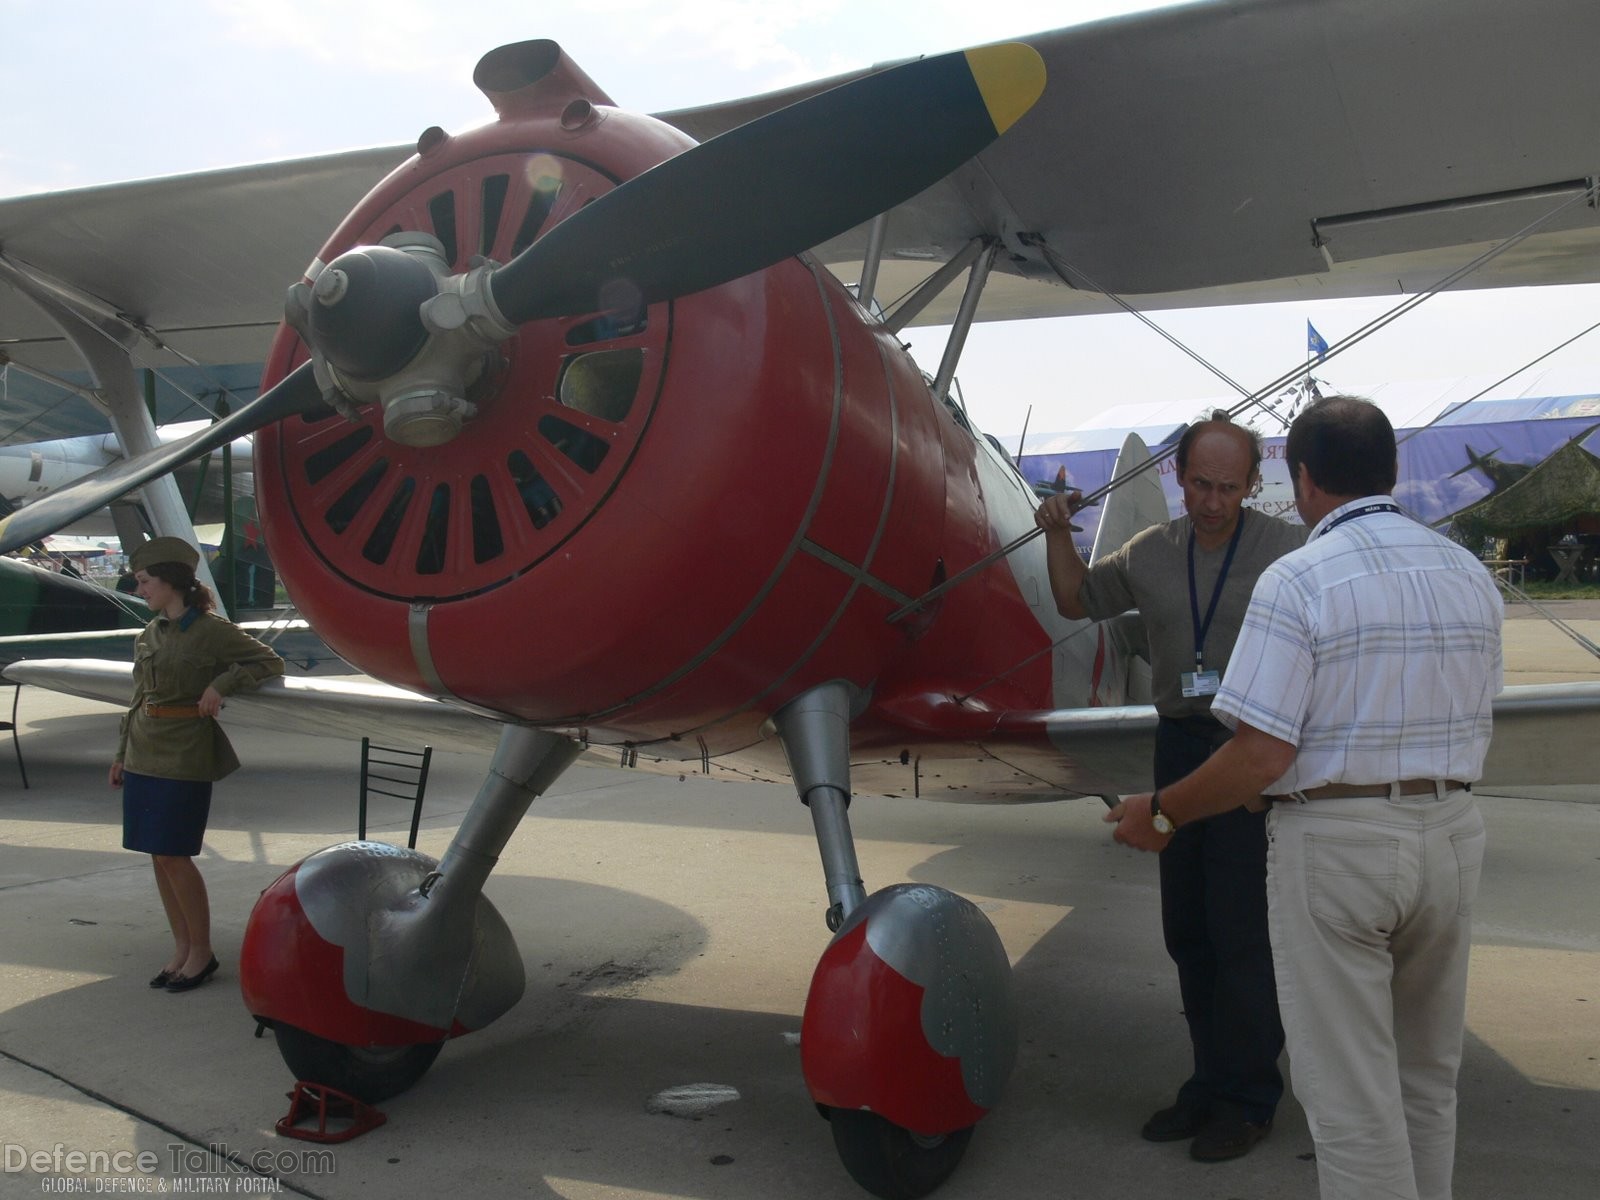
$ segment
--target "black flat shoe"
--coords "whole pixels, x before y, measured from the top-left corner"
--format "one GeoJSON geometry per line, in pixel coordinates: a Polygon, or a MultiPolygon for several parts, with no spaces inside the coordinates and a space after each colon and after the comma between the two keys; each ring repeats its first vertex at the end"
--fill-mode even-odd
{"type": "Polygon", "coordinates": [[[209,979],[215,973],[219,966],[218,961],[214,955],[205,967],[193,977],[181,974],[174,975],[165,985],[165,990],[169,992],[181,992],[191,990],[198,987],[209,979]]]}
{"type": "Polygon", "coordinates": [[[153,989],[163,988],[175,977],[177,973],[164,969],[148,981],[148,986],[153,989]]]}

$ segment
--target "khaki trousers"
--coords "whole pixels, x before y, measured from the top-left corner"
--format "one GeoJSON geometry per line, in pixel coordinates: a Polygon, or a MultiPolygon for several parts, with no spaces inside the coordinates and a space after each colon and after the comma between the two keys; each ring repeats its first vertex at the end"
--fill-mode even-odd
{"type": "Polygon", "coordinates": [[[1485,843],[1484,825],[1471,794],[1464,790],[1425,796],[1330,799],[1275,804],[1267,819],[1269,930],[1294,1092],[1305,1110],[1316,1147],[1322,1200],[1450,1200],[1455,1143],[1456,1078],[1461,1059],[1472,906],[1478,890],[1485,843]]]}

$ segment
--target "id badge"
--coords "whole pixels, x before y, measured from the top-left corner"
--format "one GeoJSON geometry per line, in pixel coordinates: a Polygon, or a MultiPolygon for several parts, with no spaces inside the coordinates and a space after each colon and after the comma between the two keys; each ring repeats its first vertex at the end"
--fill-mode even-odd
{"type": "Polygon", "coordinates": [[[1218,692],[1220,685],[1220,676],[1217,670],[1204,670],[1206,671],[1184,672],[1180,677],[1182,696],[1186,698],[1213,696],[1218,692]]]}

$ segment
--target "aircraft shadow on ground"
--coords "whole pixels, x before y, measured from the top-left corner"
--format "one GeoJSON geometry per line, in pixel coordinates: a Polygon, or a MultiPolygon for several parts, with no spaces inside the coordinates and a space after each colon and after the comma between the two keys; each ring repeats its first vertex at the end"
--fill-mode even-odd
{"type": "MultiPolygon", "coordinates": [[[[390,1124],[336,1150],[339,1188],[298,1180],[321,1195],[355,1194],[355,1181],[403,1194],[410,1167],[445,1172],[462,1186],[501,1194],[570,1195],[564,1180],[664,1195],[798,1197],[858,1195],[834,1159],[829,1137],[804,1091],[797,1052],[787,1036],[798,1028],[799,989],[788,1014],[673,1003],[630,995],[676,965],[671,957],[643,963],[629,945],[589,941],[564,955],[551,947],[566,939],[553,928],[523,940],[531,987],[523,1001],[494,1027],[447,1045],[433,1069],[413,1090],[382,1105],[390,1124]],[[736,1087],[740,1098],[692,1120],[650,1112],[649,1099],[664,1088],[700,1082],[736,1087]]],[[[1007,1098],[981,1129],[962,1170],[942,1194],[961,1197],[1031,1194],[1044,1154],[1084,1199],[1195,1192],[1197,1170],[1227,1172],[1220,1195],[1309,1194],[1315,1183],[1310,1142],[1297,1107],[1286,1100],[1273,1135],[1244,1165],[1199,1169],[1177,1148],[1140,1142],[1136,1125],[1181,1072],[1185,1050],[1173,986],[1147,977],[1163,968],[1148,951],[1107,959],[1109,937],[1070,917],[1051,930],[1017,966],[1023,1047],[1007,1098]]],[[[291,1148],[269,1132],[290,1080],[269,1038],[257,1041],[228,981],[181,1000],[145,990],[123,975],[54,994],[5,1014],[4,1050],[140,1114],[159,1116],[197,1146],[220,1141],[237,1151],[291,1148]],[[106,1042],[83,1031],[105,1028],[106,988],[134,994],[114,1004],[124,1015],[114,1077],[104,1071],[106,1042]],[[177,1003],[198,1020],[171,1020],[177,1003]]],[[[1469,1036],[1464,1067],[1458,1195],[1473,1196],[1480,1167],[1521,1180],[1527,1194],[1575,1197],[1594,1117],[1593,1094],[1539,1085],[1469,1036]]],[[[595,908],[597,922],[616,932],[647,907],[645,925],[665,921],[688,957],[701,933],[693,922],[618,890],[577,888],[570,901],[595,908]]],[[[511,903],[544,906],[571,885],[536,880],[511,903]]],[[[165,1154],[173,1135],[147,1127],[137,1147],[165,1154]]]]}
{"type": "MultiPolygon", "coordinates": [[[[529,979],[528,995],[496,1025],[449,1045],[417,1088],[385,1104],[391,1125],[338,1150],[341,1175],[371,1183],[403,1181],[407,1165],[446,1156],[465,1185],[559,1196],[563,1179],[676,1195],[856,1196],[804,1091],[797,1052],[784,1036],[797,1030],[809,969],[826,938],[819,927],[802,941],[771,935],[738,947],[737,988],[763,996],[782,1012],[671,1001],[671,977],[706,951],[708,928],[677,906],[621,888],[527,875],[498,875],[488,889],[517,937],[529,979]],[[665,1087],[705,1081],[737,1087],[741,1099],[694,1122],[647,1112],[648,1098],[665,1087]]],[[[1022,1048],[1008,1097],[974,1140],[967,1164],[942,1194],[954,1197],[1029,1194],[1046,1153],[1083,1198],[1192,1189],[1195,1168],[1178,1149],[1139,1142],[1137,1124],[1177,1086],[1188,1057],[1175,983],[1160,943],[1154,861],[1111,844],[1094,800],[1013,809],[862,800],[855,808],[869,890],[891,883],[877,841],[920,844],[906,876],[979,898],[1003,926],[1007,903],[1049,905],[1062,910],[1016,963],[1022,1048]]],[[[270,1040],[255,1041],[228,969],[218,983],[181,1000],[142,987],[161,928],[159,906],[141,862],[90,908],[91,894],[53,868],[71,865],[114,871],[128,852],[28,846],[7,848],[8,859],[45,884],[12,893],[6,919],[57,921],[60,936],[27,941],[36,960],[14,965],[110,975],[21,1005],[0,1017],[0,1049],[177,1127],[199,1144],[220,1139],[237,1149],[286,1146],[269,1131],[290,1080],[270,1040]],[[118,1062],[108,1079],[105,1038],[115,1038],[118,1062]]],[[[1469,1032],[1463,1069],[1459,1195],[1487,1194],[1474,1180],[1509,1176],[1527,1194],[1572,1195],[1599,1118],[1596,1091],[1540,1084],[1469,1032]]],[[[772,806],[736,794],[686,811],[660,800],[677,782],[595,771],[534,815],[548,819],[615,820],[810,837],[797,801],[775,788],[772,806]]],[[[345,821],[354,808],[354,765],[318,762],[250,764],[250,799],[219,806],[217,829],[304,834],[311,850],[324,831],[307,828],[306,792],[327,789],[345,821]]],[[[86,823],[107,821],[107,804],[72,799],[102,774],[82,763],[83,717],[46,722],[45,777],[61,771],[65,803],[20,793],[31,818],[86,823]]],[[[1220,1181],[1273,1180],[1272,1194],[1306,1194],[1315,1186],[1310,1141],[1298,1107],[1286,1099],[1273,1136],[1220,1181]]],[[[222,859],[209,865],[221,943],[236,946],[250,902],[283,864],[222,859]]],[[[820,909],[820,869],[812,891],[797,895],[787,881],[750,899],[776,919],[802,905],[820,909]]],[[[441,795],[476,789],[476,767],[447,763],[441,795]]],[[[439,836],[459,818],[458,799],[437,815],[439,836]]],[[[149,1129],[147,1148],[162,1150],[170,1135],[149,1129]]]]}

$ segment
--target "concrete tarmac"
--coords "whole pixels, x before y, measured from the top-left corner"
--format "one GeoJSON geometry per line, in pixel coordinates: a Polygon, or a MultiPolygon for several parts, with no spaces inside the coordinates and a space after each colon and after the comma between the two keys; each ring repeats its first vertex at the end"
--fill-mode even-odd
{"type": "MultiPolygon", "coordinates": [[[[516,934],[529,978],[525,998],[490,1028],[449,1044],[416,1088],[381,1105],[388,1123],[350,1142],[324,1148],[275,1134],[292,1081],[269,1035],[258,1040],[238,994],[236,952],[255,895],[295,860],[355,833],[358,745],[236,730],[244,770],[218,785],[203,858],[223,970],[205,987],[177,996],[145,986],[170,948],[148,859],[120,849],[120,799],[104,779],[118,713],[102,705],[25,689],[21,709],[29,791],[0,745],[0,1199],[62,1192],[430,1197],[457,1193],[569,1198],[849,1198],[864,1195],[845,1174],[802,1084],[796,1040],[809,974],[827,939],[821,871],[807,813],[784,789],[574,768],[522,823],[486,890],[516,934]],[[710,1083],[736,1092],[698,1114],[661,1112],[663,1091],[710,1083]]],[[[1187,1046],[1174,974],[1160,942],[1155,860],[1111,843],[1095,799],[1004,808],[859,797],[851,811],[868,890],[907,879],[941,884],[974,899],[992,918],[1014,962],[1023,1044],[1005,1102],[980,1125],[961,1168],[937,1195],[953,1199],[1316,1196],[1313,1148],[1298,1103],[1286,1096],[1271,1136],[1242,1161],[1203,1166],[1181,1144],[1147,1144],[1136,1131],[1187,1073],[1187,1046]]],[[[1455,1196],[1460,1200],[1589,1200],[1600,1178],[1600,783],[1578,781],[1532,794],[1482,796],[1491,841],[1475,923],[1455,1196]]],[[[1514,620],[1507,625],[1508,682],[1600,677],[1595,659],[1547,625],[1514,620]]],[[[476,790],[484,761],[436,753],[419,848],[440,855],[476,790]]],[[[377,800],[369,836],[403,844],[408,816],[399,800],[377,800]]],[[[1567,613],[1575,628],[1600,643],[1600,614],[1567,613]]]]}

